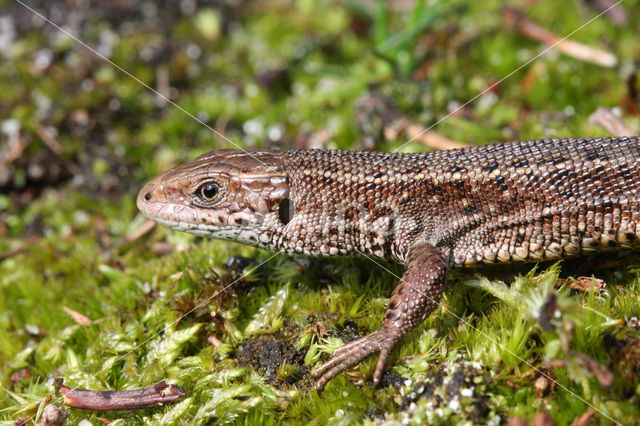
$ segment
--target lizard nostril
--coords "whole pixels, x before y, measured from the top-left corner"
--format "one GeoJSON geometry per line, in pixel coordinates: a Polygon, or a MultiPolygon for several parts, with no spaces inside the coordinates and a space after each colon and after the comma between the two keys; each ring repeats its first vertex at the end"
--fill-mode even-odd
{"type": "Polygon", "coordinates": [[[147,192],[146,192],[143,197],[146,202],[150,201],[152,197],[151,191],[147,192]]]}

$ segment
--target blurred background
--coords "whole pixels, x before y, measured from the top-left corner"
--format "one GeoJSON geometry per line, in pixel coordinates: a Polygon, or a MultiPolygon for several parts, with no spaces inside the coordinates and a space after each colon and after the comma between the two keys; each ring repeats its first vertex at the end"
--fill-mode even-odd
{"type": "MultiPolygon", "coordinates": [[[[171,340],[176,355],[147,371],[149,347],[124,361],[118,358],[170,319],[178,318],[187,297],[194,305],[208,280],[234,271],[220,268],[233,253],[255,259],[266,254],[223,243],[208,242],[148,225],[135,209],[135,194],[146,179],[205,152],[221,148],[314,148],[413,152],[543,137],[630,135],[640,131],[638,77],[640,55],[638,2],[605,0],[423,1],[324,0],[26,1],[0,0],[0,386],[0,417],[13,420],[36,415],[44,396],[52,393],[45,380],[50,374],[65,377],[68,383],[98,389],[136,387],[167,376],[192,389],[215,367],[198,365],[201,376],[176,361],[186,356],[225,360],[244,338],[233,334],[232,318],[248,319],[282,287],[283,277],[319,282],[312,293],[320,299],[321,287],[338,279],[325,270],[305,279],[296,263],[282,259],[259,279],[274,284],[248,301],[219,323],[196,327],[189,336],[171,340]],[[197,352],[215,334],[228,346],[209,345],[208,352],[197,352]],[[177,305],[155,303],[174,296],[177,305]]],[[[315,421],[321,423],[341,418],[372,421],[403,412],[412,403],[392,389],[384,399],[369,388],[359,388],[349,405],[336,394],[317,412],[318,400],[257,386],[227,397],[237,402],[216,406],[203,390],[177,411],[149,412],[152,421],[170,423],[183,417],[196,421],[315,421]]],[[[494,390],[503,400],[488,400],[470,418],[450,409],[443,421],[487,422],[521,416],[528,420],[548,405],[559,424],[572,421],[590,407],[581,402],[555,394],[538,397],[530,378],[512,388],[501,381],[494,390]]],[[[601,394],[584,384],[567,384],[588,401],[620,401],[614,411],[624,419],[637,418],[637,375],[632,374],[631,387],[601,394]]],[[[350,263],[339,266],[365,280],[376,280],[350,263]]],[[[363,292],[369,300],[370,285],[353,292],[353,303],[363,292]]],[[[372,302],[370,312],[382,313],[384,301],[372,302]]],[[[288,312],[306,327],[306,314],[288,312]]],[[[144,417],[128,413],[127,421],[142,422],[144,417]]],[[[513,376],[533,374],[513,366],[513,376]]],[[[390,283],[379,294],[388,298],[390,283]]],[[[76,421],[91,416],[74,414],[76,421]]],[[[526,354],[537,360],[535,349],[526,354]]]]}

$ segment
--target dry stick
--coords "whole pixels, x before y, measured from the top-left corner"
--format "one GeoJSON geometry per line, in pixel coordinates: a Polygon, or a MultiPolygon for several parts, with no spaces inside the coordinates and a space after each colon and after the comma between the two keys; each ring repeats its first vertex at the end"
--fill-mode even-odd
{"type": "Polygon", "coordinates": [[[572,426],[586,426],[590,424],[592,419],[595,414],[594,410],[590,408],[588,408],[584,413],[579,416],[572,422],[572,426]]]}
{"type": "MultiPolygon", "coordinates": [[[[613,384],[614,376],[612,372],[606,367],[587,355],[576,351],[575,355],[581,360],[584,367],[594,375],[602,387],[609,387],[613,384]]],[[[547,363],[547,367],[551,369],[562,367],[566,367],[569,363],[565,358],[560,360],[552,360],[547,363]]]]}
{"type": "Polygon", "coordinates": [[[167,64],[161,64],[156,67],[156,71],[157,91],[160,95],[156,97],[157,105],[164,107],[167,103],[166,99],[169,99],[171,93],[170,82],[169,70],[167,64]]]}
{"type": "Polygon", "coordinates": [[[179,387],[174,385],[168,385],[164,380],[150,387],[132,390],[112,391],[96,391],[80,389],[76,389],[63,385],[59,385],[59,390],[63,397],[64,404],[70,407],[88,410],[105,411],[134,410],[163,406],[176,401],[188,393],[179,387]]]}
{"type": "Polygon", "coordinates": [[[534,415],[532,419],[532,426],[555,426],[555,424],[551,417],[548,413],[544,412],[539,412],[535,414],[534,415]]]}
{"type": "Polygon", "coordinates": [[[452,140],[447,138],[432,130],[427,130],[425,126],[417,122],[406,116],[401,116],[394,119],[384,125],[383,134],[387,141],[397,141],[402,133],[406,138],[437,150],[446,150],[467,147],[469,144],[452,140]]]}
{"type": "Polygon", "coordinates": [[[441,135],[406,115],[398,109],[392,100],[375,93],[363,97],[359,99],[356,105],[356,119],[361,122],[360,126],[365,134],[368,131],[362,126],[373,127],[368,122],[372,120],[372,115],[377,121],[378,117],[382,123],[382,133],[386,141],[395,141],[399,139],[401,135],[410,140],[418,142],[428,147],[439,150],[445,150],[465,147],[470,145],[465,143],[452,140],[441,135]]]}
{"type": "Polygon", "coordinates": [[[632,130],[618,117],[609,109],[604,107],[598,107],[594,113],[589,118],[590,123],[598,125],[602,127],[615,136],[621,137],[628,136],[635,136],[638,134],[632,130]]]}
{"type": "Polygon", "coordinates": [[[576,355],[583,363],[587,368],[587,369],[593,373],[602,387],[609,387],[613,384],[614,376],[612,372],[605,366],[601,364],[594,359],[583,353],[578,352],[576,355]]]}
{"type": "Polygon", "coordinates": [[[1,262],[15,256],[23,253],[27,251],[29,249],[26,247],[19,247],[15,249],[14,249],[2,254],[0,254],[0,262],[1,262]]]}
{"type": "Polygon", "coordinates": [[[35,235],[25,239],[24,241],[26,244],[20,247],[15,248],[8,251],[4,253],[0,253],[0,262],[11,258],[17,255],[24,253],[28,251],[30,246],[32,245],[40,239],[41,236],[35,235]]]}
{"type": "Polygon", "coordinates": [[[60,159],[67,168],[71,174],[75,176],[79,176],[83,174],[83,173],[80,167],[70,159],[65,156],[61,145],[55,138],[42,124],[38,124],[36,128],[36,132],[42,140],[56,156],[60,158],[60,159]]]}
{"type": "Polygon", "coordinates": [[[146,235],[152,231],[156,227],[157,223],[151,220],[147,220],[145,223],[129,234],[124,238],[125,242],[128,243],[133,242],[146,235]]]}
{"type": "Polygon", "coordinates": [[[92,320],[86,316],[66,306],[63,306],[62,308],[64,312],[68,314],[72,319],[75,322],[80,325],[84,326],[88,326],[92,325],[92,320]]]}
{"type": "Polygon", "coordinates": [[[439,150],[446,150],[471,146],[468,144],[452,140],[445,137],[434,131],[430,130],[424,131],[425,127],[421,124],[410,119],[405,129],[406,137],[415,141],[419,142],[424,145],[439,150]]]}
{"type": "Polygon", "coordinates": [[[544,28],[533,22],[526,19],[520,11],[512,8],[503,8],[503,15],[507,21],[517,29],[522,34],[529,38],[542,43],[573,58],[605,67],[615,67],[618,63],[617,57],[611,53],[598,49],[593,48],[584,44],[565,39],[552,33],[544,28]]]}
{"type": "Polygon", "coordinates": [[[118,249],[124,245],[129,244],[139,239],[153,231],[156,227],[157,223],[151,220],[147,220],[146,222],[124,237],[120,239],[115,243],[105,250],[110,251],[118,249]]]}
{"type": "Polygon", "coordinates": [[[8,142],[9,146],[9,150],[5,154],[0,163],[0,167],[5,167],[20,158],[27,147],[30,141],[29,139],[25,138],[18,138],[20,137],[14,139],[10,138],[8,142]]]}

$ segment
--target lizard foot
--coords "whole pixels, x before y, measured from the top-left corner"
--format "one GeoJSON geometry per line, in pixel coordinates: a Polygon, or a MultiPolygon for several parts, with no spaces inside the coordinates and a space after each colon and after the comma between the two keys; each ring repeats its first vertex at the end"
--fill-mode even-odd
{"type": "Polygon", "coordinates": [[[314,371],[314,377],[319,379],[316,383],[316,389],[321,392],[327,382],[345,370],[357,364],[370,355],[379,352],[378,361],[374,372],[373,381],[374,387],[378,384],[383,373],[386,361],[393,347],[402,335],[398,330],[394,330],[392,326],[384,326],[368,335],[354,341],[337,349],[332,356],[331,359],[314,371]]]}

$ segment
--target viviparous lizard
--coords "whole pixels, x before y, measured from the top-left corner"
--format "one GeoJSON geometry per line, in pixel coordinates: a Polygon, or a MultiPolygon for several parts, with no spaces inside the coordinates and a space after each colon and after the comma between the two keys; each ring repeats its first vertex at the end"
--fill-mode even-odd
{"type": "Polygon", "coordinates": [[[542,139],[415,154],[317,150],[263,151],[216,150],[168,171],[147,183],[138,196],[138,207],[146,217],[178,230],[254,245],[272,251],[317,256],[371,255],[403,262],[406,271],[390,298],[380,329],[336,350],[331,359],[315,371],[319,390],[331,379],[373,353],[380,353],[372,382],[378,384],[390,351],[401,338],[422,321],[438,305],[449,268],[487,264],[548,261],[625,248],[640,248],[640,139],[636,137],[542,139]]]}

